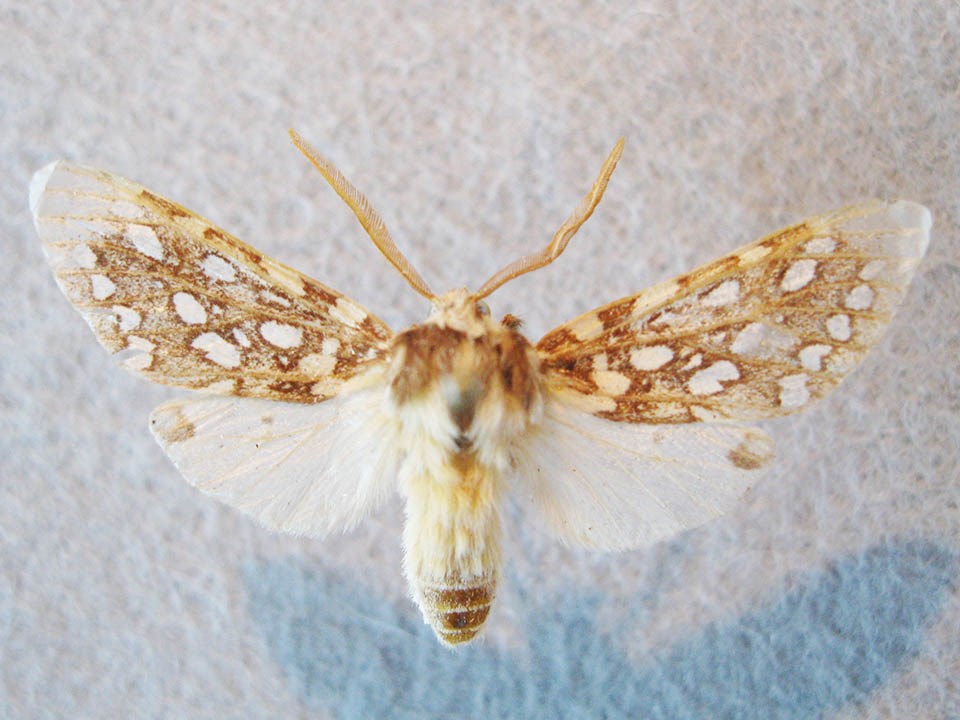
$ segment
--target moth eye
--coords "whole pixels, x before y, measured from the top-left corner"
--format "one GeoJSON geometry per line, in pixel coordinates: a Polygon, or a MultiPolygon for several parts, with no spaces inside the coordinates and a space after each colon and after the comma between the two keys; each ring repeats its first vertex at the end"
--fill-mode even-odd
{"type": "Polygon", "coordinates": [[[476,309],[479,316],[484,317],[488,317],[490,314],[490,309],[488,305],[484,301],[479,301],[476,305],[476,309]]]}

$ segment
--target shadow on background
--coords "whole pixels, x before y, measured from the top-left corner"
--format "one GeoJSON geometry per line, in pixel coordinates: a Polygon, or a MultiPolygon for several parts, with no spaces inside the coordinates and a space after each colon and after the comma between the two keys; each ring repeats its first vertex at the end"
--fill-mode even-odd
{"type": "Polygon", "coordinates": [[[311,572],[296,560],[267,562],[249,567],[245,576],[250,607],[269,649],[303,703],[342,718],[542,717],[751,718],[800,720],[819,717],[865,700],[895,669],[921,649],[925,627],[933,622],[958,570],[956,555],[934,543],[892,542],[840,560],[799,578],[793,588],[777,599],[727,623],[711,623],[636,666],[593,623],[601,597],[533,598],[520,614],[529,617],[529,649],[523,658],[480,644],[454,652],[441,648],[414,608],[397,608],[378,599],[357,582],[333,571],[311,572]]]}

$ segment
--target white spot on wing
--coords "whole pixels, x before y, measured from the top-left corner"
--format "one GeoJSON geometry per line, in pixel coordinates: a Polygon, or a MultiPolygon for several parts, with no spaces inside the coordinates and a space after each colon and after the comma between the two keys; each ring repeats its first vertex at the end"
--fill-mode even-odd
{"type": "Polygon", "coordinates": [[[723,282],[708,293],[702,297],[701,301],[704,305],[712,307],[719,307],[733,303],[738,300],[740,291],[740,282],[734,279],[730,279],[723,282]]]}
{"type": "Polygon", "coordinates": [[[702,364],[702,354],[698,353],[691,357],[687,364],[680,370],[684,371],[688,371],[694,369],[702,364]]]}
{"type": "Polygon", "coordinates": [[[127,338],[127,348],[138,351],[148,353],[153,351],[157,346],[151,341],[145,338],[136,335],[132,335],[127,338]]]}
{"type": "Polygon", "coordinates": [[[690,405],[690,413],[698,420],[702,422],[714,422],[723,419],[723,417],[714,411],[698,405],[690,405]]]}
{"type": "Polygon", "coordinates": [[[336,365],[336,358],[329,355],[318,353],[315,353],[304,356],[298,363],[298,369],[302,372],[312,377],[323,377],[328,375],[332,372],[336,365]]]}
{"type": "Polygon", "coordinates": [[[335,355],[340,347],[340,342],[337,338],[327,337],[322,341],[321,348],[322,353],[326,355],[335,355]]]}
{"type": "MultiPolygon", "coordinates": [[[[683,314],[665,310],[660,312],[659,316],[653,321],[651,321],[650,326],[661,326],[667,328],[681,323],[686,318],[683,314]]],[[[634,326],[634,329],[639,329],[639,326],[634,326]]]]}
{"type": "Polygon", "coordinates": [[[567,328],[579,342],[594,339],[600,335],[603,331],[603,324],[594,312],[574,320],[567,328]]]}
{"type": "Polygon", "coordinates": [[[206,276],[213,281],[222,281],[231,282],[236,279],[236,271],[233,265],[218,255],[210,254],[206,256],[201,264],[201,268],[206,276]]]}
{"type": "Polygon", "coordinates": [[[763,324],[758,322],[753,322],[744,327],[738,334],[731,345],[731,349],[734,353],[741,354],[746,354],[755,352],[759,349],[765,333],[765,328],[763,324]]]}
{"type": "Polygon", "coordinates": [[[127,338],[127,347],[117,355],[123,366],[136,371],[141,371],[149,369],[153,362],[152,352],[156,347],[154,343],[144,338],[132,335],[127,338]]]}
{"type": "Polygon", "coordinates": [[[815,254],[827,254],[833,252],[836,247],[836,242],[833,238],[827,237],[819,237],[808,241],[804,247],[804,252],[815,254]]]}
{"type": "Polygon", "coordinates": [[[821,344],[813,344],[805,347],[800,350],[799,357],[801,363],[804,368],[810,371],[817,372],[822,369],[822,358],[829,354],[833,348],[829,345],[821,344]]]}
{"type": "Polygon", "coordinates": [[[861,284],[851,290],[847,295],[844,302],[845,306],[852,310],[866,310],[871,306],[874,297],[874,293],[871,287],[865,284],[861,284]]]}
{"type": "Polygon", "coordinates": [[[664,345],[653,345],[632,350],[630,354],[630,363],[635,369],[643,371],[652,371],[658,369],[670,361],[674,356],[673,350],[669,347],[664,345]]]}
{"type": "Polygon", "coordinates": [[[92,296],[97,300],[104,300],[110,297],[116,291],[116,286],[107,276],[96,274],[91,276],[91,288],[92,296]]]}
{"type": "Polygon", "coordinates": [[[234,328],[232,332],[233,335],[236,340],[242,347],[247,348],[251,346],[251,343],[249,339],[242,329],[238,328],[234,328]]]}
{"type": "Polygon", "coordinates": [[[299,346],[302,340],[302,331],[300,328],[271,320],[261,324],[259,329],[260,333],[265,340],[276,347],[288,349],[299,346]]]}
{"type": "Polygon", "coordinates": [[[737,335],[731,344],[731,350],[737,354],[750,355],[767,355],[774,354],[781,355],[790,348],[797,343],[797,338],[792,334],[774,325],[769,325],[759,322],[753,322],[744,327],[737,335]]]}
{"type": "Polygon", "coordinates": [[[152,365],[153,357],[151,354],[139,353],[126,358],[122,363],[126,368],[137,371],[147,370],[152,365]]]}
{"type": "Polygon", "coordinates": [[[591,376],[594,382],[602,393],[612,396],[619,396],[626,392],[630,385],[630,379],[622,373],[614,371],[605,370],[601,371],[594,371],[591,376]]]}
{"type": "Polygon", "coordinates": [[[830,316],[826,323],[827,333],[834,339],[840,341],[845,341],[850,339],[851,333],[850,319],[848,315],[844,314],[830,316]]]}
{"type": "Polygon", "coordinates": [[[119,325],[119,329],[123,332],[129,332],[139,327],[142,319],[140,313],[128,307],[117,305],[112,308],[115,313],[117,313],[119,325]]]}
{"type": "Polygon", "coordinates": [[[71,254],[73,260],[78,267],[85,269],[93,269],[97,263],[97,258],[95,254],[86,243],[79,243],[73,250],[71,254]]]}
{"type": "Polygon", "coordinates": [[[239,366],[241,358],[239,349],[214,332],[208,332],[197,336],[191,344],[193,348],[205,352],[208,360],[229,369],[235,368],[239,366]]]}
{"type": "Polygon", "coordinates": [[[688,382],[688,386],[691,392],[696,395],[710,395],[720,392],[724,389],[721,382],[735,380],[740,377],[738,369],[731,361],[721,360],[695,373],[688,382]]]}
{"type": "Polygon", "coordinates": [[[207,314],[204,308],[190,293],[179,292],[174,294],[172,299],[177,313],[183,322],[190,324],[201,324],[206,322],[207,314]]]}
{"type": "Polygon", "coordinates": [[[809,258],[805,258],[794,262],[789,266],[781,282],[781,289],[787,292],[793,292],[801,289],[811,282],[815,276],[817,261],[809,258]]]}
{"type": "Polygon", "coordinates": [[[199,389],[199,392],[207,394],[224,395],[232,395],[235,391],[235,381],[232,379],[223,379],[214,382],[204,387],[199,389]]]}
{"type": "Polygon", "coordinates": [[[132,224],[127,227],[126,236],[132,243],[137,251],[154,259],[159,260],[163,260],[163,248],[153,228],[142,225],[132,224]]]}

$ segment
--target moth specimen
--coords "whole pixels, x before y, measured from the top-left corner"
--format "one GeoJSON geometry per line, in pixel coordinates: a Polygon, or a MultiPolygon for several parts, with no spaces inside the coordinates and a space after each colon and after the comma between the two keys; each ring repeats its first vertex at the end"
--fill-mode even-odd
{"type": "Polygon", "coordinates": [[[727,509],[773,456],[773,443],[764,432],[737,424],[799,411],[834,388],[879,340],[927,247],[931,220],[928,209],[914,203],[873,201],[812,218],[759,240],[692,272],[579,316],[531,344],[512,315],[494,321],[484,299],[505,282],[553,262],[594,210],[621,155],[622,139],[608,156],[591,190],[545,248],[500,270],[474,292],[462,288],[436,295],[401,253],[368,201],[325,159],[291,132],[294,142],[351,208],[381,253],[433,307],[428,319],[397,334],[351,299],[263,255],[202,218],[126,179],[61,161],[39,170],[30,187],[30,205],[50,263],[63,292],[123,366],[157,382],[200,391],[204,397],[177,400],[156,408],[149,422],[158,441],[190,483],[277,530],[315,537],[352,527],[397,490],[405,500],[404,571],[424,617],[445,644],[471,641],[486,621],[502,565],[501,513],[505,495],[511,491],[562,540],[607,550],[636,547],[702,523],[727,509]]]}

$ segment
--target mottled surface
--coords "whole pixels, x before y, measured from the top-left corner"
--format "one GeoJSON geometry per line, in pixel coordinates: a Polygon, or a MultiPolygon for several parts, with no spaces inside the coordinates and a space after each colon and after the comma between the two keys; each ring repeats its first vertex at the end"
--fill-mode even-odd
{"type": "MultiPolygon", "coordinates": [[[[562,717],[953,718],[960,715],[960,599],[957,594],[960,454],[960,244],[958,240],[960,16],[950,3],[659,3],[472,5],[355,3],[286,9],[41,2],[0,8],[0,78],[3,252],[0,264],[0,633],[0,717],[89,717],[562,717]],[[493,316],[518,315],[533,340],[581,313],[684,272],[788,223],[865,197],[906,197],[930,206],[935,221],[930,251],[887,337],[835,395],[797,416],[763,425],[779,446],[774,467],[730,515],[642,552],[608,555],[565,549],[513,517],[504,546],[508,562],[482,642],[455,653],[440,647],[406,595],[400,556],[402,509],[396,500],[355,532],[319,543],[272,535],[184,484],[151,437],[146,422],[150,409],[178,394],[119,371],[57,289],[30,222],[26,191],[32,173],[58,157],[120,173],[200,214],[253,246],[348,296],[396,329],[424,319],[428,306],[373,249],[351,213],[289,142],[288,125],[319,147],[370,198],[404,252],[434,290],[477,285],[511,260],[542,247],[587,190],[611,144],[625,134],[625,152],[601,205],[555,265],[515,281],[488,298],[493,316]]],[[[820,352],[813,348],[798,360],[812,372],[820,352]]],[[[796,265],[786,287],[802,283],[808,270],[796,265]]],[[[111,285],[91,278],[90,292],[106,296],[111,285]]],[[[290,333],[271,327],[265,337],[292,342],[290,333]]],[[[182,297],[178,308],[198,320],[197,308],[182,297]]],[[[662,360],[655,353],[635,358],[643,366],[662,360]]]]}
{"type": "Polygon", "coordinates": [[[548,382],[610,401],[600,416],[633,422],[680,424],[710,419],[757,420],[797,412],[835,388],[884,334],[928,245],[930,213],[917,204],[901,202],[849,208],[793,226],[635,296],[621,299],[549,332],[538,344],[548,382]]]}

